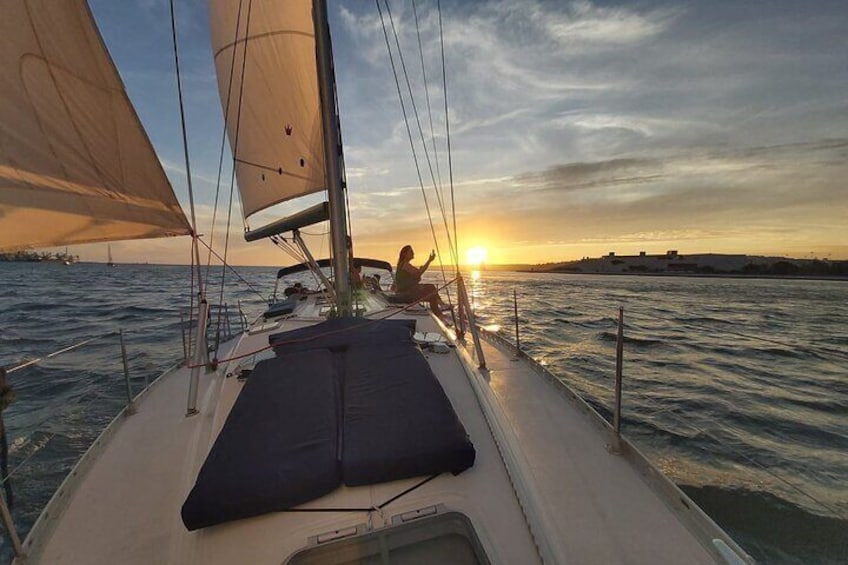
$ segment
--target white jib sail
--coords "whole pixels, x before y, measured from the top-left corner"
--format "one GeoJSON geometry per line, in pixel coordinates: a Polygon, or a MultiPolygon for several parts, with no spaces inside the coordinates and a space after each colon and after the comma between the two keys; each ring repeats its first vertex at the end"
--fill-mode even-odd
{"type": "Polygon", "coordinates": [[[209,7],[213,46],[220,96],[226,117],[229,140],[236,160],[236,173],[245,217],[278,203],[325,189],[324,153],[311,0],[209,0],[209,7]]]}
{"type": "Polygon", "coordinates": [[[31,247],[44,247],[98,241],[160,237],[191,233],[189,226],[160,163],[136,115],[84,0],[0,0],[0,199],[0,251],[31,247]]]}

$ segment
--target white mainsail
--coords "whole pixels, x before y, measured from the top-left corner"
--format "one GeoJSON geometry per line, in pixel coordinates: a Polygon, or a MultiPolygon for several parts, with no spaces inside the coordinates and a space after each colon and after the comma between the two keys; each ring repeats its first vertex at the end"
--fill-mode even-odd
{"type": "Polygon", "coordinates": [[[43,247],[87,242],[160,237],[189,234],[191,230],[158,159],[134,111],[84,0],[1,0],[0,5],[0,177],[0,251],[29,247],[43,247]]]}
{"type": "Polygon", "coordinates": [[[292,0],[284,2],[273,0],[209,0],[209,7],[213,46],[220,96],[226,117],[229,140],[235,156],[237,178],[245,217],[278,203],[326,189],[322,125],[311,0],[292,0]]]}

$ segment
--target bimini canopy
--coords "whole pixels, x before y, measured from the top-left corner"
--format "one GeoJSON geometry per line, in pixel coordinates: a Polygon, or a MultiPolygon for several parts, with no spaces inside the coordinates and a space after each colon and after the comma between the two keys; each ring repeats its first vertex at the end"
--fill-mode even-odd
{"type": "Polygon", "coordinates": [[[158,159],[136,115],[84,0],[3,1],[0,10],[0,125],[0,251],[100,241],[160,237],[191,233],[189,226],[158,159]]]}
{"type": "Polygon", "coordinates": [[[249,3],[238,0],[209,0],[209,8],[213,47],[220,97],[224,112],[229,140],[235,159],[236,174],[245,218],[272,205],[325,189],[324,154],[312,8],[312,0],[253,0],[249,3]]]}
{"type": "MultiPolygon", "coordinates": [[[[390,263],[380,260],[365,258],[353,258],[352,266],[369,267],[377,269],[385,270],[392,274],[393,269],[390,263]]],[[[308,263],[301,263],[293,266],[283,268],[278,271],[277,279],[301,272],[307,271],[311,268],[308,263]]],[[[332,259],[321,259],[316,261],[319,268],[328,268],[333,266],[332,259]]]]}

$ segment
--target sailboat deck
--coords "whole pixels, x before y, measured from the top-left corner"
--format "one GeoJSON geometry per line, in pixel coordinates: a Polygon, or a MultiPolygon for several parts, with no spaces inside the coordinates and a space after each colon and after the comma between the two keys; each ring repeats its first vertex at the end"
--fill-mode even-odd
{"type": "MultiPolygon", "coordinates": [[[[189,371],[183,368],[159,380],[138,404],[137,413],[122,420],[106,448],[99,454],[74,488],[69,484],[65,500],[46,521],[51,522],[62,512],[61,520],[41,526],[43,534],[53,529],[49,539],[31,541],[27,548],[46,563],[280,563],[317,536],[364,525],[375,529],[389,524],[400,515],[436,506],[459,511],[468,516],[493,563],[538,563],[538,555],[494,443],[457,356],[430,354],[427,361],[439,360],[438,379],[460,416],[477,450],[476,465],[459,475],[442,474],[376,511],[280,512],[188,532],[180,519],[180,508],[243,385],[234,374],[235,368],[254,364],[253,355],[202,377],[197,416],[185,417],[185,404],[189,371]]],[[[362,487],[342,487],[321,498],[300,506],[304,509],[375,508],[421,482],[422,477],[362,487]]],[[[228,355],[235,356],[267,346],[267,336],[280,328],[245,336],[228,355]]],[[[438,331],[437,325],[428,317],[413,316],[424,331],[438,331]]],[[[305,325],[302,320],[285,321],[283,330],[305,325]]],[[[254,357],[274,355],[266,351],[254,357]]]]}
{"type": "MultiPolygon", "coordinates": [[[[607,451],[608,434],[590,413],[526,360],[516,360],[508,348],[483,341],[488,371],[473,370],[475,362],[461,345],[444,354],[425,350],[425,357],[464,425],[478,453],[474,466],[457,476],[442,474],[422,485],[422,477],[360,487],[343,486],[292,511],[272,513],[188,532],[180,519],[180,508],[244,384],[238,377],[240,370],[274,354],[267,347],[270,334],[318,323],[318,301],[311,298],[298,305],[297,318],[261,321],[249,332],[221,349],[221,358],[259,352],[222,365],[218,371],[201,376],[197,416],[185,417],[189,369],[167,373],[139,400],[137,413],[117,422],[94,451],[64,487],[28,541],[27,551],[49,563],[281,563],[298,551],[323,539],[382,528],[418,512],[459,511],[469,518],[491,563],[573,562],[578,563],[714,563],[716,559],[709,542],[718,529],[693,516],[650,481],[650,467],[634,466],[632,458],[607,451]]],[[[431,316],[398,311],[366,296],[366,308],[377,318],[393,312],[396,318],[415,319],[418,332],[446,333],[431,316]]]]}
{"type": "Polygon", "coordinates": [[[565,562],[586,563],[714,563],[713,557],[685,528],[678,513],[650,488],[625,457],[613,454],[606,448],[610,438],[580,408],[563,397],[554,385],[538,374],[528,363],[518,361],[512,353],[483,341],[489,383],[523,451],[546,514],[553,523],[550,532],[555,549],[565,562]]]}

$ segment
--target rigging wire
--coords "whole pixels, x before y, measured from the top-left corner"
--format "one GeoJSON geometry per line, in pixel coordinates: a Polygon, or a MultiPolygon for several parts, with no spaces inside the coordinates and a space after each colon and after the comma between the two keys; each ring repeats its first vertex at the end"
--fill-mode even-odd
{"type": "MultiPolygon", "coordinates": [[[[448,226],[443,203],[437,186],[434,172],[422,128],[419,114],[410,82],[397,31],[388,1],[384,0],[385,5],[388,16],[397,48],[398,56],[409,94],[412,107],[428,166],[431,178],[445,225],[446,234],[452,258],[456,265],[457,259],[454,255],[452,240],[448,226]]],[[[443,272],[444,267],[440,258],[440,264],[443,272]]],[[[408,123],[406,128],[410,131],[409,135],[412,136],[408,123]]],[[[421,182],[423,191],[423,179],[421,182]]],[[[394,73],[395,67],[392,64],[394,73]]]]}
{"type": "MultiPolygon", "coordinates": [[[[251,22],[252,0],[248,0],[244,47],[241,68],[239,94],[237,106],[236,125],[235,139],[233,145],[233,164],[231,174],[229,202],[228,214],[226,228],[224,252],[222,261],[226,265],[228,253],[231,224],[233,197],[235,185],[236,160],[238,155],[238,151],[240,131],[240,122],[243,99],[246,67],[246,59],[248,44],[249,31],[251,22]]],[[[216,324],[216,345],[219,341],[222,315],[219,309],[216,324]]],[[[220,291],[219,303],[223,303],[223,299],[225,278],[226,271],[222,269],[220,291]]],[[[235,44],[233,49],[236,49],[235,44]]]]}
{"type": "Polygon", "coordinates": [[[432,111],[426,72],[418,15],[415,0],[412,0],[412,5],[416,28],[422,72],[423,81],[427,106],[430,129],[430,134],[438,179],[439,190],[443,190],[443,185],[441,176],[440,165],[435,140],[435,132],[433,122],[432,111]]]}
{"type": "MultiPolygon", "coordinates": [[[[290,243],[283,238],[282,237],[272,236],[271,241],[284,252],[290,256],[298,263],[308,264],[307,258],[298,247],[290,243]]],[[[317,275],[310,268],[308,271],[312,277],[316,285],[316,288],[321,288],[322,284],[317,275]]],[[[323,293],[326,297],[326,292],[323,293]]]]}
{"type": "MultiPolygon", "coordinates": [[[[450,123],[448,109],[448,93],[446,77],[444,38],[442,20],[442,14],[440,4],[440,0],[437,0],[437,7],[439,19],[439,28],[441,52],[443,92],[445,115],[446,137],[451,203],[454,236],[455,252],[456,257],[458,257],[458,235],[456,219],[456,213],[452,164],[452,160],[450,130],[450,123]]],[[[456,268],[458,272],[459,266],[457,261],[456,268]]]]}
{"type": "Polygon", "coordinates": [[[208,249],[209,253],[213,255],[222,262],[222,269],[227,268],[242,282],[261,299],[267,302],[267,299],[257,290],[255,286],[245,279],[234,267],[229,264],[225,263],[223,258],[218,253],[214,251],[211,245],[206,243],[203,239],[199,239],[199,242],[208,249]]]}
{"type": "MultiPolygon", "coordinates": [[[[444,207],[444,188],[441,173],[438,152],[436,146],[431,104],[425,66],[418,15],[415,0],[412,0],[412,5],[416,28],[422,72],[430,129],[430,134],[438,179],[438,185],[437,194],[448,240],[448,244],[451,249],[451,254],[455,270],[458,272],[459,257],[458,252],[458,244],[456,230],[455,207],[452,211],[454,228],[453,245],[451,246],[450,233],[444,207]]],[[[449,286],[446,290],[448,302],[452,307],[452,298],[449,286]]],[[[442,63],[444,72],[444,54],[442,49],[442,63]]],[[[440,31],[441,35],[441,12],[439,11],[440,31]]],[[[444,267],[440,259],[440,265],[442,269],[444,278],[444,267]]],[[[447,120],[447,103],[444,108],[447,120]]]]}
{"type": "MultiPolygon", "coordinates": [[[[214,245],[214,238],[217,216],[221,183],[223,164],[227,134],[227,125],[229,121],[230,102],[234,76],[238,39],[238,33],[240,28],[241,14],[243,4],[243,0],[240,0],[238,7],[230,69],[230,73],[224,112],[224,119],[219,156],[219,163],[217,175],[216,188],[210,237],[210,245],[214,245]]],[[[212,248],[210,247],[207,255],[206,274],[207,284],[208,286],[209,274],[211,264],[212,248]]]]}
{"type": "MultiPolygon", "coordinates": [[[[445,270],[428,200],[420,168],[407,113],[402,94],[396,66],[394,61],[384,17],[378,0],[375,0],[380,17],[387,49],[402,111],[412,151],[421,190],[435,246],[439,254],[439,264],[443,282],[447,281],[445,270]]],[[[387,0],[384,1],[391,24],[399,57],[403,70],[410,98],[415,114],[419,132],[439,205],[444,223],[449,247],[454,264],[458,264],[458,257],[452,242],[443,204],[439,190],[436,184],[431,162],[429,156],[411,86],[404,61],[398,36],[387,0]]],[[[452,306],[452,297],[447,284],[445,284],[449,304],[452,306]]]]}
{"type": "Polygon", "coordinates": [[[331,233],[328,231],[326,231],[318,233],[307,232],[301,229],[302,230],[299,230],[301,234],[316,237],[323,237],[328,235],[331,233]]]}
{"type": "MultiPolygon", "coordinates": [[[[169,0],[172,37],[179,105],[186,174],[192,225],[192,249],[190,305],[190,313],[194,313],[194,283],[196,271],[198,294],[198,308],[203,295],[203,283],[201,275],[201,266],[199,253],[198,236],[190,162],[181,80],[178,49],[177,34],[174,0],[169,0]]],[[[189,343],[191,343],[191,328],[189,334],[189,343]]]]}
{"type": "MultiPolygon", "coordinates": [[[[446,283],[447,279],[439,248],[439,244],[435,229],[429,204],[426,193],[413,138],[405,105],[402,94],[396,66],[394,60],[382,11],[378,0],[375,0],[380,17],[388,54],[390,59],[391,66],[395,81],[410,145],[421,190],[435,247],[439,255],[439,261],[442,278],[446,288],[448,286],[446,283]]],[[[400,45],[395,32],[395,37],[397,44],[399,58],[403,61],[400,51],[400,45]]],[[[448,295],[449,303],[451,303],[451,297],[448,290],[448,295]]],[[[408,89],[412,98],[412,92],[411,87],[408,89]]],[[[409,86],[408,75],[407,77],[407,85],[409,86]]],[[[412,100],[414,107],[414,96],[412,100]]],[[[450,243],[450,237],[448,233],[448,238],[450,243]]],[[[388,12],[388,4],[386,3],[387,10],[388,12]]]]}
{"type": "Polygon", "coordinates": [[[428,200],[424,189],[424,185],[410,127],[406,109],[402,94],[395,64],[382,11],[379,0],[375,0],[381,21],[384,36],[392,70],[395,79],[396,87],[412,152],[415,166],[425,205],[432,234],[438,248],[437,239],[428,200]]]}

